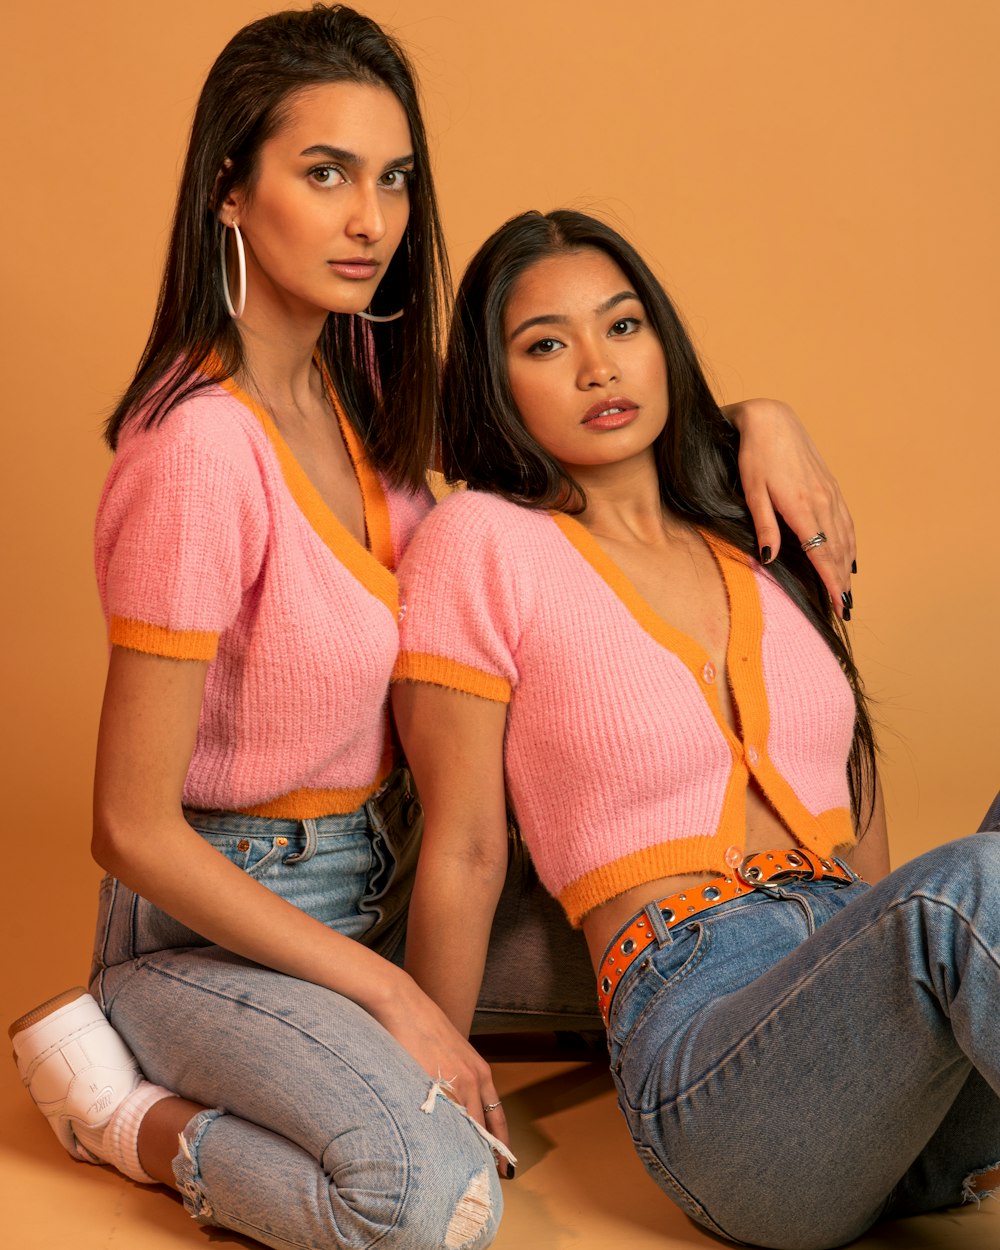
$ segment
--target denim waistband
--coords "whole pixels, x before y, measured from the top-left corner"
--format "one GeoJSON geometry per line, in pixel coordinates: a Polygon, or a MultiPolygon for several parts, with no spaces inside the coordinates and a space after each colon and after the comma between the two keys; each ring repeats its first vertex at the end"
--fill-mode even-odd
{"type": "Polygon", "coordinates": [[[361,831],[372,821],[373,809],[391,808],[395,800],[410,794],[412,785],[408,770],[403,766],[396,768],[368,800],[352,812],[313,818],[280,818],[257,816],[230,810],[184,808],[184,818],[198,831],[252,837],[293,836],[304,830],[314,837],[335,836],[361,831]]]}
{"type": "MultiPolygon", "coordinates": [[[[839,857],[834,857],[838,866],[846,870],[853,880],[849,882],[803,878],[751,886],[744,894],[695,913],[683,921],[668,926],[657,905],[657,900],[651,900],[625,920],[605,947],[597,968],[602,968],[614,947],[620,943],[628,929],[642,916],[646,921],[655,941],[650,943],[650,953],[676,942],[692,925],[710,924],[730,913],[762,901],[788,899],[799,893],[807,893],[813,890],[841,890],[860,881],[856,872],[839,857]]],[[[646,962],[645,958],[635,958],[622,974],[613,992],[610,1010],[614,1014],[616,1003],[626,996],[621,991],[643,968],[646,962]]]]}
{"type": "Polygon", "coordinates": [[[312,827],[318,837],[337,836],[362,830],[367,827],[369,820],[367,808],[363,806],[350,813],[303,820],[254,816],[231,811],[206,811],[184,808],[184,816],[188,823],[201,832],[231,834],[250,837],[294,836],[304,829],[312,827]]]}

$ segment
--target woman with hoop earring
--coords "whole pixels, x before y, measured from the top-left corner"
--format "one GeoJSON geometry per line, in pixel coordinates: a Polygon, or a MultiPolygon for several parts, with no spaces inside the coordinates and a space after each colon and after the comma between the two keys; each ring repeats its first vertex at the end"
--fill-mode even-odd
{"type": "MultiPolygon", "coordinates": [[[[386,695],[398,647],[395,566],[432,501],[424,482],[433,447],[447,270],[416,87],[402,49],[373,22],[343,5],[263,17],[234,36],[211,69],[196,111],[155,320],[136,373],[107,425],[116,455],[98,511],[96,562],[111,651],[97,754],[93,852],[108,874],[103,881],[91,994],[76,989],[51,999],[10,1026],[20,1074],[63,1145],[77,1160],[110,1163],[135,1180],[173,1185],[196,1220],[238,1231],[271,1246],[487,1246],[502,1214],[496,1171],[513,1174],[503,1113],[487,1064],[395,962],[404,918],[390,883],[413,853],[420,820],[406,773],[397,766],[386,695]]],[[[766,403],[731,414],[763,432],[747,473],[762,484],[761,460],[777,446],[779,480],[819,483],[818,504],[792,523],[832,535],[822,555],[832,591],[845,585],[854,548],[849,518],[796,422],[766,403]]],[[[758,485],[765,536],[777,534],[766,487],[758,485]]]]}

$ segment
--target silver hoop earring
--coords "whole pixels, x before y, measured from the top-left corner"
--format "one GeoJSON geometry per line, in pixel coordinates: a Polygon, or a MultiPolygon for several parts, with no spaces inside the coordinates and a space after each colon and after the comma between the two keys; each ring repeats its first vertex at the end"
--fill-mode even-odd
{"type": "Polygon", "coordinates": [[[232,319],[239,320],[244,313],[246,298],[246,259],[243,239],[237,221],[232,221],[231,226],[235,238],[238,264],[239,284],[238,298],[235,305],[230,294],[228,272],[227,238],[226,227],[224,227],[221,239],[221,269],[222,289],[227,310],[232,319]]]}
{"type": "Polygon", "coordinates": [[[372,314],[366,311],[359,311],[356,315],[368,321],[376,323],[386,323],[395,321],[403,317],[405,310],[401,309],[394,313],[387,315],[380,315],[372,314]]]}

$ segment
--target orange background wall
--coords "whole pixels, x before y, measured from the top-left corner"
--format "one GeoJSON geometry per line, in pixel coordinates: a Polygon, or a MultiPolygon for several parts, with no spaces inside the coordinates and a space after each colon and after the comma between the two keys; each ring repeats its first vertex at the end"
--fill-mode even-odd
{"type": "MultiPolygon", "coordinates": [[[[463,0],[371,0],[366,9],[401,35],[419,65],[455,270],[491,228],[516,210],[569,204],[610,214],[653,260],[686,314],[724,399],[767,393],[787,399],[804,415],[853,505],[860,536],[853,637],[883,728],[884,776],[896,862],[974,827],[999,783],[997,621],[1000,616],[997,498],[998,123],[1000,6],[993,0],[752,0],[631,0],[509,0],[502,6],[463,0]]],[[[104,661],[103,631],[89,564],[92,516],[108,460],[97,432],[113,398],[127,382],[148,328],[187,127],[203,74],[229,34],[270,6],[245,0],[175,0],[154,6],[122,0],[11,2],[3,22],[4,189],[0,205],[3,320],[5,608],[0,617],[3,664],[5,832],[11,847],[0,919],[6,961],[5,1018],[85,975],[97,871],[88,857],[90,772],[104,661]]]]}

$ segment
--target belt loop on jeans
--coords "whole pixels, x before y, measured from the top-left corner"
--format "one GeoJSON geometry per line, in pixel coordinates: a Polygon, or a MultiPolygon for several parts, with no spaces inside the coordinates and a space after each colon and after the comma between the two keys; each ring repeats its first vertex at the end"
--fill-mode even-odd
{"type": "Polygon", "coordinates": [[[665,921],[657,902],[652,900],[643,910],[648,923],[647,932],[657,943],[661,947],[673,941],[669,931],[669,926],[665,921]]]}
{"type": "Polygon", "coordinates": [[[412,826],[414,817],[409,815],[414,799],[414,789],[409,769],[403,764],[394,769],[364,805],[370,827],[376,832],[381,832],[386,823],[386,807],[392,814],[397,808],[396,796],[401,793],[402,797],[399,802],[409,801],[411,808],[407,808],[407,826],[412,826]]]}
{"type": "Polygon", "coordinates": [[[317,823],[315,819],[307,818],[300,821],[306,836],[305,846],[302,851],[286,857],[284,862],[289,865],[308,861],[315,855],[318,847],[317,823]]]}
{"type": "Polygon", "coordinates": [[[753,852],[735,866],[730,876],[718,876],[706,882],[650,903],[619,931],[608,947],[597,973],[598,1001],[603,1021],[607,1027],[612,999],[624,973],[648,946],[660,936],[657,932],[661,924],[668,930],[687,921],[699,913],[749,893],[770,882],[790,880],[834,880],[850,884],[858,877],[832,858],[827,859],[803,848],[753,852]]]}

